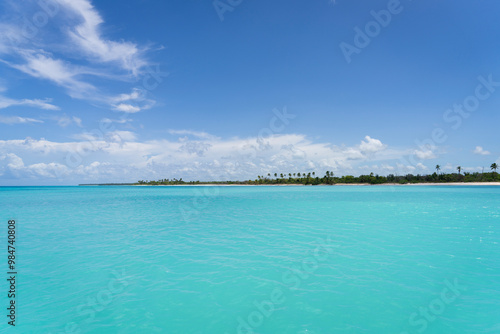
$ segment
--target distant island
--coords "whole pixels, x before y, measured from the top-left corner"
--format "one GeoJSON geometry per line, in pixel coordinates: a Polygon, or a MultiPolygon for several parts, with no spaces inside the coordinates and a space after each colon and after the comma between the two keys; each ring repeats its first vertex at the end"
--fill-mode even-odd
{"type": "Polygon", "coordinates": [[[500,182],[500,175],[496,172],[498,168],[498,164],[494,163],[490,166],[491,172],[482,173],[476,172],[472,173],[466,172],[462,173],[462,167],[457,166],[457,173],[440,173],[441,168],[440,164],[435,166],[436,172],[425,175],[415,174],[398,175],[390,174],[386,176],[374,175],[374,172],[367,175],[361,175],[356,177],[351,175],[339,176],[335,176],[333,172],[327,171],[323,177],[316,176],[316,172],[304,173],[269,173],[266,175],[258,175],[256,180],[236,181],[183,181],[183,179],[162,179],[154,181],[140,180],[135,183],[116,183],[94,184],[79,184],[82,185],[147,185],[151,186],[170,185],[319,185],[352,184],[369,184],[373,185],[382,184],[403,184],[468,183],[477,183],[500,182]]]}

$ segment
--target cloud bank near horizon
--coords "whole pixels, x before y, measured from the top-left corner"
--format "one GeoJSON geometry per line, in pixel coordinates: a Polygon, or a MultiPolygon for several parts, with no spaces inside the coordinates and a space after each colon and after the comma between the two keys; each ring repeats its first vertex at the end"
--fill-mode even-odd
{"type": "MultiPolygon", "coordinates": [[[[4,179],[15,180],[23,180],[28,184],[37,184],[45,180],[54,184],[68,184],[100,182],[134,182],[140,179],[181,178],[185,180],[235,180],[254,179],[259,175],[282,173],[315,172],[319,174],[328,170],[338,175],[368,173],[372,172],[384,175],[392,173],[424,173],[434,171],[421,163],[414,166],[401,163],[403,156],[413,153],[412,149],[393,148],[370,136],[365,136],[357,145],[349,146],[314,141],[302,134],[285,134],[262,137],[222,139],[207,133],[185,130],[172,130],[168,131],[175,138],[144,141],[140,141],[137,134],[132,131],[109,131],[105,137],[99,137],[94,133],[81,133],[75,141],[57,142],[40,139],[4,140],[0,141],[0,174],[4,179]]],[[[480,167],[470,167],[475,170],[480,167]]]]}

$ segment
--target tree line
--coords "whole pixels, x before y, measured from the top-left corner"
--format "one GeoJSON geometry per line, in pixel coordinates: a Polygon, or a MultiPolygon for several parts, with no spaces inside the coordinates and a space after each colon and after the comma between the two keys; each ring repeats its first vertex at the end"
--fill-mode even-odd
{"type": "Polygon", "coordinates": [[[303,172],[287,173],[267,173],[267,175],[258,175],[255,180],[237,181],[211,181],[207,182],[199,181],[183,181],[182,178],[178,179],[162,179],[154,181],[142,180],[138,181],[135,185],[186,185],[209,184],[269,185],[292,184],[315,185],[352,184],[356,183],[367,184],[376,184],[393,183],[402,184],[425,183],[473,182],[500,182],[500,175],[497,173],[498,166],[495,162],[490,166],[491,172],[473,172],[475,173],[466,172],[462,173],[463,167],[457,166],[457,173],[440,173],[441,169],[441,165],[436,165],[434,174],[416,175],[412,174],[398,175],[390,174],[386,176],[381,176],[377,174],[371,173],[367,175],[351,176],[353,175],[336,176],[330,171],[326,171],[325,175],[321,176],[317,176],[315,172],[301,173],[303,172]]]}

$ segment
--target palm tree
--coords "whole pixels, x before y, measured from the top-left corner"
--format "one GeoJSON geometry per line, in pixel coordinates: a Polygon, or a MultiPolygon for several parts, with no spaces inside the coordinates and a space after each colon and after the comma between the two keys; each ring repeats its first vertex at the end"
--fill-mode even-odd
{"type": "Polygon", "coordinates": [[[293,173],[294,178],[296,175],[296,173],[293,173]]]}
{"type": "Polygon", "coordinates": [[[461,172],[462,168],[463,167],[459,166],[457,168],[459,175],[461,172]]]}
{"type": "Polygon", "coordinates": [[[437,175],[438,174],[441,168],[442,167],[438,164],[438,166],[437,164],[435,168],[436,170],[437,175]]]}
{"type": "Polygon", "coordinates": [[[312,172],[312,176],[315,177],[315,172],[312,172]]]}
{"type": "Polygon", "coordinates": [[[274,173],[274,176],[277,177],[277,173],[274,173]]]}
{"type": "Polygon", "coordinates": [[[498,168],[498,165],[495,163],[493,163],[490,167],[493,172],[495,173],[498,168]]]}

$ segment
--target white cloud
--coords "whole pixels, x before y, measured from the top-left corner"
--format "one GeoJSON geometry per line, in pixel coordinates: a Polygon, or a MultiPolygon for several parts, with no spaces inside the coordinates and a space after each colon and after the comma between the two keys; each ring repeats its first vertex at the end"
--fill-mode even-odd
{"type": "Polygon", "coordinates": [[[69,168],[63,164],[51,162],[52,163],[38,163],[30,165],[26,167],[27,171],[35,175],[44,177],[48,178],[52,178],[63,175],[68,173],[69,168]]]}
{"type": "Polygon", "coordinates": [[[36,78],[48,80],[66,89],[68,94],[72,97],[82,99],[91,98],[91,96],[99,96],[91,93],[96,93],[96,88],[92,85],[77,78],[86,73],[86,70],[82,69],[62,60],[53,58],[47,55],[28,51],[25,51],[20,53],[20,54],[25,61],[23,64],[15,64],[11,62],[4,62],[16,69],[36,78]]]}
{"type": "Polygon", "coordinates": [[[130,94],[126,94],[124,93],[112,98],[111,101],[115,103],[123,102],[133,100],[139,100],[143,99],[144,95],[144,91],[139,90],[138,88],[134,88],[130,94]]]}
{"type": "Polygon", "coordinates": [[[371,136],[366,136],[364,141],[362,141],[359,147],[362,153],[363,152],[371,153],[378,152],[384,150],[387,146],[383,144],[380,140],[369,137],[371,136]]]}
{"type": "Polygon", "coordinates": [[[70,117],[66,115],[62,115],[64,116],[54,118],[57,120],[58,125],[62,127],[66,127],[74,123],[76,125],[79,127],[82,127],[82,120],[79,118],[75,116],[70,117]]]}
{"type": "Polygon", "coordinates": [[[376,157],[380,157],[383,152],[387,149],[387,145],[383,144],[380,140],[372,138],[369,136],[365,136],[364,140],[361,141],[360,145],[351,147],[343,147],[339,148],[335,147],[332,149],[339,150],[347,160],[360,160],[367,159],[368,157],[372,158],[376,157]]]}
{"type": "Polygon", "coordinates": [[[411,165],[406,165],[399,163],[396,164],[398,172],[403,173],[413,173],[416,169],[416,167],[411,165]]]}
{"type": "Polygon", "coordinates": [[[4,109],[13,106],[26,106],[48,110],[58,110],[60,108],[48,102],[52,102],[50,99],[46,99],[42,100],[38,99],[27,99],[17,100],[8,98],[0,95],[0,109],[4,109]]]}
{"type": "Polygon", "coordinates": [[[417,169],[423,170],[427,170],[429,168],[421,163],[418,163],[416,166],[417,169]]]}
{"type": "Polygon", "coordinates": [[[188,135],[196,137],[203,139],[215,139],[216,137],[212,135],[205,132],[194,131],[188,130],[175,130],[172,129],[168,130],[168,133],[174,135],[188,135]]]}
{"type": "Polygon", "coordinates": [[[155,103],[155,101],[146,98],[145,95],[146,95],[145,91],[135,88],[134,88],[130,94],[121,94],[117,96],[109,98],[109,103],[112,105],[114,110],[119,111],[126,113],[136,113],[140,111],[150,109],[155,103]]]}
{"type": "Polygon", "coordinates": [[[14,170],[20,169],[24,167],[24,163],[22,159],[18,156],[17,155],[12,153],[9,153],[5,155],[1,158],[7,160],[7,167],[11,169],[16,169],[14,170]]]}
{"type": "Polygon", "coordinates": [[[90,142],[92,143],[92,145],[99,148],[103,144],[107,147],[110,142],[114,143],[129,142],[135,141],[137,139],[137,135],[135,133],[128,131],[122,131],[114,130],[116,131],[108,132],[104,137],[101,131],[86,132],[79,134],[73,135],[72,138],[79,140],[90,142]]]}
{"type": "Polygon", "coordinates": [[[108,138],[114,142],[132,142],[136,140],[138,136],[134,133],[130,131],[118,131],[118,130],[112,132],[108,134],[108,138]]]}
{"type": "Polygon", "coordinates": [[[424,160],[436,158],[436,156],[432,150],[415,150],[414,153],[419,159],[424,160]]]}
{"type": "Polygon", "coordinates": [[[473,152],[474,154],[481,155],[488,155],[492,154],[490,152],[483,149],[484,148],[480,146],[476,146],[476,147],[473,152]]]}
{"type": "Polygon", "coordinates": [[[114,110],[123,112],[128,113],[135,113],[141,111],[141,108],[129,104],[125,104],[123,103],[114,107],[114,110]]]}
{"type": "Polygon", "coordinates": [[[104,22],[100,15],[90,2],[86,0],[58,0],[59,3],[79,17],[81,22],[77,25],[69,29],[69,35],[76,45],[86,54],[102,62],[115,62],[124,69],[136,75],[139,73],[140,69],[147,64],[142,55],[144,51],[139,49],[135,44],[128,42],[119,42],[108,40],[101,36],[100,27],[104,22]]]}
{"type": "Polygon", "coordinates": [[[361,159],[362,159],[365,157],[363,153],[356,147],[350,147],[343,150],[344,155],[345,153],[346,158],[354,160],[361,159]]]}
{"type": "Polygon", "coordinates": [[[27,118],[18,116],[1,116],[0,114],[0,123],[11,125],[13,124],[17,124],[36,123],[43,123],[43,121],[31,118],[27,118]]]}
{"type": "Polygon", "coordinates": [[[72,119],[75,124],[80,127],[82,127],[82,120],[80,118],[73,116],[72,119]]]}

